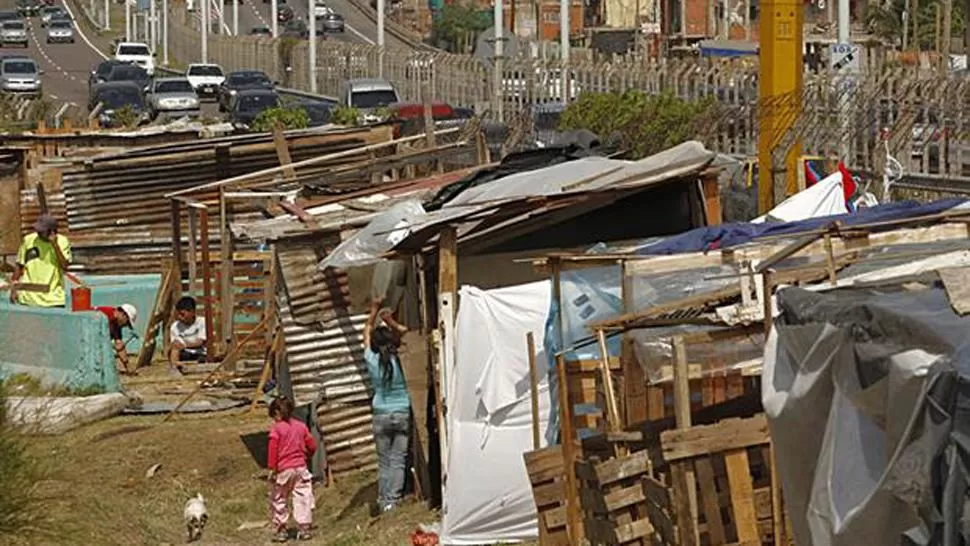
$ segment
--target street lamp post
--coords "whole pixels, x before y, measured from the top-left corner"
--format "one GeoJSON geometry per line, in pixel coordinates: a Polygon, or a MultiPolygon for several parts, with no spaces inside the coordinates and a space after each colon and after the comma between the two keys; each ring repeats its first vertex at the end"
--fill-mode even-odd
{"type": "Polygon", "coordinates": [[[315,75],[316,71],[317,35],[317,30],[316,17],[314,11],[314,0],[308,0],[308,18],[310,23],[309,34],[309,75],[310,93],[317,93],[317,83],[315,75]]]}

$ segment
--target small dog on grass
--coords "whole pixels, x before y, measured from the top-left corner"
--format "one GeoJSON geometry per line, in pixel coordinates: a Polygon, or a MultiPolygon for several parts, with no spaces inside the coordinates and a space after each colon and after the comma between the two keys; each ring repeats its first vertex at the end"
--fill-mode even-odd
{"type": "Polygon", "coordinates": [[[192,542],[197,540],[201,537],[208,518],[207,508],[203,496],[199,492],[196,497],[190,499],[186,502],[184,512],[184,518],[188,533],[188,541],[192,542]]]}

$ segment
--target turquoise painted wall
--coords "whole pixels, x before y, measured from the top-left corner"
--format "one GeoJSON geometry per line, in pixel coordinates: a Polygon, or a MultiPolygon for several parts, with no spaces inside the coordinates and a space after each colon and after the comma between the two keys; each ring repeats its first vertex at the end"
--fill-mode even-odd
{"type": "MultiPolygon", "coordinates": [[[[134,330],[140,337],[130,340],[127,347],[129,353],[137,353],[141,348],[143,341],[141,337],[144,333],[146,323],[152,311],[161,281],[161,274],[144,274],[142,275],[88,275],[79,277],[91,288],[93,306],[118,306],[124,303],[129,303],[135,306],[138,311],[138,317],[134,330]]],[[[68,293],[67,309],[71,309],[70,293],[68,293]]],[[[131,334],[126,330],[124,334],[127,341],[131,334]]],[[[161,349],[161,338],[155,346],[161,349]]]]}
{"type": "Polygon", "coordinates": [[[99,312],[73,313],[66,309],[49,309],[14,306],[4,302],[0,304],[0,377],[21,373],[28,374],[50,384],[79,389],[98,388],[106,392],[119,392],[121,387],[108,334],[108,320],[99,312]]]}

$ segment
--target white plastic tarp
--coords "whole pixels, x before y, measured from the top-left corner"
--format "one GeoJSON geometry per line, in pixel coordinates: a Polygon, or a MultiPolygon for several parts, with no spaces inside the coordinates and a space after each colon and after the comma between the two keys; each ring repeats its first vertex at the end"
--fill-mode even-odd
{"type": "Polygon", "coordinates": [[[846,207],[841,173],[835,172],[809,188],[793,195],[771,210],[764,216],[754,219],[751,223],[761,223],[766,221],[787,222],[798,221],[807,219],[849,213],[846,207]]]}
{"type": "Polygon", "coordinates": [[[382,255],[390,250],[409,235],[413,226],[425,217],[425,212],[422,204],[414,199],[398,203],[376,217],[365,227],[339,245],[318,264],[321,270],[331,267],[339,268],[356,267],[379,263],[382,259],[382,255]]]}
{"type": "Polygon", "coordinates": [[[551,282],[544,281],[486,291],[471,287],[461,287],[457,322],[455,366],[448,371],[448,463],[443,512],[441,540],[444,545],[488,544],[535,539],[538,535],[537,516],[523,454],[533,449],[530,380],[526,333],[535,332],[539,386],[540,448],[546,445],[544,438],[550,407],[542,335],[551,298],[551,282]]]}

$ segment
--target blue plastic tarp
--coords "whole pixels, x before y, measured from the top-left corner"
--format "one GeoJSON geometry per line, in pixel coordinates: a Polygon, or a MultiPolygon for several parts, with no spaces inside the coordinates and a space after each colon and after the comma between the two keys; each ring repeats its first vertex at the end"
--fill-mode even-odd
{"type": "MultiPolygon", "coordinates": [[[[702,252],[727,248],[747,243],[762,237],[797,236],[802,233],[819,229],[835,222],[845,226],[855,226],[913,218],[941,213],[966,202],[964,198],[952,198],[925,204],[921,204],[915,201],[901,201],[863,209],[853,213],[815,218],[796,222],[755,224],[751,223],[732,223],[698,228],[639,249],[637,253],[641,255],[664,255],[694,252],[702,252]]],[[[872,231],[896,229],[897,225],[873,226],[872,231]]]]}

